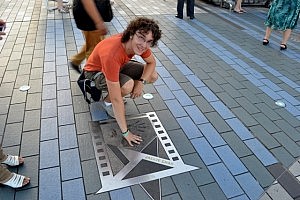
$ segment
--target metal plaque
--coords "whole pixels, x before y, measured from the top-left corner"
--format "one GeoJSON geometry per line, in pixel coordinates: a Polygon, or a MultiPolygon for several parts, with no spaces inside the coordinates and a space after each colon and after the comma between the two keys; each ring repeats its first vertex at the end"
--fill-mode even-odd
{"type": "Polygon", "coordinates": [[[132,133],[136,134],[141,136],[143,140],[140,144],[133,147],[129,146],[127,142],[123,137],[115,119],[95,122],[90,122],[90,125],[97,164],[102,185],[102,187],[97,193],[105,192],[125,187],[131,186],[139,183],[152,199],[161,199],[160,190],[160,179],[166,177],[198,169],[197,167],[184,164],[181,158],[163,126],[162,125],[155,112],[150,112],[138,116],[127,118],[128,127],[132,133]]]}

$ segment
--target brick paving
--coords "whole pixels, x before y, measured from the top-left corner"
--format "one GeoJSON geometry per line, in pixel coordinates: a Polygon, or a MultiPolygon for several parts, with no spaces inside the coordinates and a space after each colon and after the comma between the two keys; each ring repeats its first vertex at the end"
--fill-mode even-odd
{"type": "MultiPolygon", "coordinates": [[[[300,85],[300,50],[299,27],[293,33],[286,52],[279,51],[280,33],[274,32],[267,47],[261,44],[265,28],[263,24],[267,12],[267,8],[253,7],[246,7],[248,12],[242,15],[233,13],[223,8],[198,2],[194,20],[180,20],[174,17],[176,13],[176,0],[158,0],[142,1],[116,0],[113,6],[115,18],[108,24],[109,34],[121,33],[132,17],[145,16],[158,20],[164,34],[157,48],[153,49],[160,78],[154,85],[146,85],[143,91],[154,94],[154,99],[150,100],[139,99],[135,100],[128,99],[126,107],[127,112],[133,115],[155,111],[157,115],[185,164],[195,166],[200,169],[167,177],[161,179],[161,200],[173,199],[195,200],[202,199],[300,199],[300,85]],[[287,104],[284,108],[277,106],[275,101],[281,101],[287,104]]],[[[82,34],[76,27],[72,14],[62,14],[57,11],[46,11],[55,5],[55,1],[34,1],[0,0],[0,17],[7,21],[6,35],[0,42],[0,140],[5,151],[12,154],[20,154],[27,160],[25,165],[11,170],[31,177],[31,184],[21,189],[16,190],[6,187],[0,187],[0,199],[7,200],[61,199],[68,200],[86,200],[103,199],[112,200],[151,199],[139,184],[107,192],[96,194],[102,185],[99,175],[88,121],[104,120],[107,116],[97,104],[87,105],[82,96],[76,82],[78,74],[67,66],[68,57],[76,53],[84,41],[82,34]],[[19,90],[22,85],[29,85],[30,89],[26,93],[19,90]]]]}

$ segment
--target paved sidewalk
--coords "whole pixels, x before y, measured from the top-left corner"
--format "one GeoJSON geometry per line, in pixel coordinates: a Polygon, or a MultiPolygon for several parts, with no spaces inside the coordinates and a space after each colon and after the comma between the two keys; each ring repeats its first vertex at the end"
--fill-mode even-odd
{"type": "MultiPolygon", "coordinates": [[[[154,112],[166,133],[157,145],[166,153],[164,158],[147,156],[158,164],[168,161],[169,168],[158,167],[161,171],[159,178],[144,183],[138,176],[129,180],[141,180],[140,184],[129,184],[118,187],[100,176],[98,170],[99,156],[95,156],[95,139],[89,125],[90,121],[106,120],[106,114],[95,104],[89,105],[84,101],[76,82],[78,74],[67,66],[68,57],[76,53],[84,41],[81,33],[76,27],[72,14],[62,14],[57,11],[47,11],[47,1],[38,0],[10,1],[0,0],[0,17],[7,21],[6,36],[0,42],[0,140],[5,151],[11,154],[19,154],[26,158],[24,166],[10,170],[32,177],[30,185],[18,190],[0,186],[0,199],[7,200],[85,200],[134,200],[160,199],[169,200],[264,199],[300,199],[300,48],[299,27],[295,30],[289,43],[287,51],[280,51],[279,47],[281,36],[280,32],[274,32],[267,47],[261,44],[265,28],[263,24],[267,12],[266,8],[246,7],[247,14],[236,14],[220,7],[198,2],[194,21],[186,17],[182,20],[175,18],[177,0],[132,0],[116,0],[113,6],[114,18],[108,25],[110,34],[121,32],[132,18],[139,16],[146,16],[158,20],[164,35],[157,48],[153,49],[158,64],[159,80],[153,85],[146,85],[143,92],[155,95],[152,100],[139,99],[135,100],[127,99],[126,110],[131,115],[154,112]],[[29,85],[30,89],[26,93],[19,90],[22,85],[29,85]],[[114,189],[96,194],[100,189],[108,186],[114,189]],[[172,161],[168,156],[174,152],[179,154],[172,161]],[[283,102],[285,107],[278,106],[275,102],[283,102]],[[176,159],[182,162],[177,169],[176,159]],[[158,194],[151,192],[153,188],[157,188],[158,194]],[[171,145],[173,149],[169,151],[167,145],[171,145]],[[177,173],[170,172],[173,167],[177,173]],[[170,142],[163,143],[164,138],[170,142]]],[[[113,153],[131,161],[130,156],[119,149],[110,147],[113,153]]],[[[55,7],[55,2],[49,0],[48,7],[55,7]]],[[[151,178],[151,169],[144,167],[141,172],[148,171],[151,178]]]]}

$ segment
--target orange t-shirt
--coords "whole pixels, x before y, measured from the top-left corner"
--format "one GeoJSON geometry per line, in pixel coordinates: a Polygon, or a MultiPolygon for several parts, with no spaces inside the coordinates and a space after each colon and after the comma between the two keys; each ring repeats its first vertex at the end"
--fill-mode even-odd
{"type": "MultiPolygon", "coordinates": [[[[131,59],[135,55],[127,55],[121,41],[122,34],[117,34],[105,39],[98,43],[89,57],[86,64],[84,68],[85,71],[97,71],[97,72],[101,71],[105,76],[107,80],[114,82],[119,82],[119,74],[121,67],[131,59]]],[[[141,56],[143,58],[148,58],[151,54],[151,50],[147,49],[141,56]]]]}

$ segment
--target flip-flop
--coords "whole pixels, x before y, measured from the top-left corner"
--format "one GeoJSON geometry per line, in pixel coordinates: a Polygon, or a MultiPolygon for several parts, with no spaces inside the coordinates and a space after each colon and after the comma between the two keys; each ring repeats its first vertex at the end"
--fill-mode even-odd
{"type": "Polygon", "coordinates": [[[239,11],[233,10],[233,12],[240,14],[244,13],[241,11],[239,11]]]}
{"type": "Polygon", "coordinates": [[[25,176],[14,173],[11,174],[13,174],[12,178],[9,178],[11,179],[6,182],[1,184],[9,186],[13,188],[19,188],[24,186],[30,183],[30,178],[26,177],[25,176]],[[27,183],[23,185],[24,179],[28,179],[28,183],[27,183]]]}
{"type": "Polygon", "coordinates": [[[7,156],[6,160],[1,163],[11,166],[16,166],[24,164],[22,163],[24,162],[19,162],[19,156],[17,156],[7,155],[7,156]]]}
{"type": "Polygon", "coordinates": [[[280,44],[280,50],[286,50],[287,49],[287,45],[285,44],[280,44]]]}

